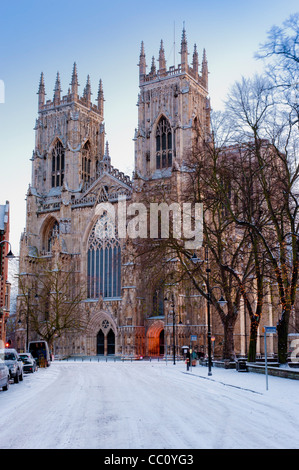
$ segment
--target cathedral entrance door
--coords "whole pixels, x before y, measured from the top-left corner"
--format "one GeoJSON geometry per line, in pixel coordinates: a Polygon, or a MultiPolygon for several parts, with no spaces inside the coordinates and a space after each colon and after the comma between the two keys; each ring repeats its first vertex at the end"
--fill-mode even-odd
{"type": "Polygon", "coordinates": [[[97,335],[97,355],[104,355],[104,334],[102,330],[100,330],[97,335]]]}
{"type": "Polygon", "coordinates": [[[164,330],[165,329],[161,330],[159,337],[159,353],[161,356],[164,355],[164,330]]]}
{"type": "Polygon", "coordinates": [[[110,329],[107,336],[107,355],[114,355],[115,353],[115,335],[112,329],[110,329]]]}
{"type": "Polygon", "coordinates": [[[160,320],[158,320],[151,325],[147,332],[147,349],[146,354],[149,356],[163,356],[165,352],[164,349],[164,323],[160,320]]]}

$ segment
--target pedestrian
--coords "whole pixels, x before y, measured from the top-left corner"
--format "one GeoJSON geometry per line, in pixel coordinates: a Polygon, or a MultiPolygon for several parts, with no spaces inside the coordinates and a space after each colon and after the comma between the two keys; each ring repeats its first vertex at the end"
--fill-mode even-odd
{"type": "Polygon", "coordinates": [[[190,351],[188,348],[186,356],[186,366],[188,372],[189,370],[191,356],[190,355],[190,351]]]}

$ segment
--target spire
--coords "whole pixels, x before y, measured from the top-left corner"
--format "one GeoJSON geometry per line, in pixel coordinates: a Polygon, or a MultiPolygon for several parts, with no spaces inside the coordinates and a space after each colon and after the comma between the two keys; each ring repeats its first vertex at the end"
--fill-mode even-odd
{"type": "Polygon", "coordinates": [[[181,52],[180,50],[181,58],[181,63],[182,71],[187,71],[188,69],[188,52],[187,43],[185,25],[183,28],[181,44],[181,52]]]}
{"type": "Polygon", "coordinates": [[[194,45],[193,60],[192,67],[193,65],[193,70],[196,77],[197,79],[198,77],[198,69],[199,65],[198,56],[197,47],[195,43],[194,45]]]}
{"type": "Polygon", "coordinates": [[[109,146],[108,141],[106,141],[105,148],[105,153],[103,157],[103,161],[107,161],[110,165],[111,159],[109,153],[109,146]]]}
{"type": "Polygon", "coordinates": [[[150,71],[151,75],[156,75],[156,68],[154,55],[152,58],[151,69],[150,71]]]}
{"type": "Polygon", "coordinates": [[[54,99],[53,97],[54,106],[56,106],[60,104],[61,96],[61,92],[60,79],[59,72],[57,72],[56,80],[55,84],[54,93],[54,99]]]}
{"type": "Polygon", "coordinates": [[[159,54],[159,70],[161,73],[165,73],[166,71],[166,64],[164,48],[163,44],[163,40],[161,39],[159,54]]]}
{"type": "Polygon", "coordinates": [[[87,79],[86,86],[85,86],[83,94],[84,99],[86,99],[88,103],[91,101],[91,88],[90,81],[90,77],[88,74],[87,79]]]}
{"type": "Polygon", "coordinates": [[[104,99],[103,88],[102,81],[100,78],[99,84],[97,100],[98,105],[98,109],[102,117],[104,114],[104,99]]]}
{"type": "Polygon", "coordinates": [[[206,89],[208,89],[208,64],[206,56],[206,51],[207,50],[203,49],[202,70],[201,71],[203,84],[206,89]]]}
{"type": "Polygon", "coordinates": [[[71,85],[71,92],[74,97],[77,97],[78,95],[78,86],[79,86],[77,73],[77,69],[76,62],[74,62],[73,67],[72,77],[70,85],[71,85]]]}
{"type": "Polygon", "coordinates": [[[146,61],[144,49],[144,44],[142,40],[141,45],[141,49],[139,61],[138,67],[139,65],[139,74],[140,80],[142,80],[146,73],[146,61]]]}
{"type": "Polygon", "coordinates": [[[38,100],[38,105],[39,111],[45,103],[45,95],[46,95],[45,91],[44,76],[43,72],[42,71],[40,78],[39,88],[37,94],[39,95],[38,100]]]}

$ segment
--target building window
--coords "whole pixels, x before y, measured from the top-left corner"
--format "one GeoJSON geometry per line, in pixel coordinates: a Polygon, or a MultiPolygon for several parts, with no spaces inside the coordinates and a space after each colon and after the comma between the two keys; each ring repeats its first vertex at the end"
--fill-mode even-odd
{"type": "Polygon", "coordinates": [[[155,316],[163,316],[164,314],[164,291],[163,286],[159,286],[154,292],[153,297],[153,310],[152,315],[155,316]]]}
{"type": "MultiPolygon", "coordinates": [[[[105,298],[121,298],[121,248],[119,242],[116,238],[101,236],[100,230],[104,225],[105,216],[103,216],[94,226],[88,240],[87,265],[87,294],[88,298],[98,298],[101,296],[105,298]]],[[[105,229],[107,235],[109,232],[109,227],[105,229]]]]}
{"type": "Polygon", "coordinates": [[[61,142],[58,140],[55,145],[52,151],[52,187],[58,187],[62,186],[64,178],[65,162],[65,152],[61,142]]]}
{"type": "Polygon", "coordinates": [[[82,180],[85,182],[89,182],[91,177],[91,163],[90,150],[90,146],[89,142],[86,142],[83,148],[82,155],[82,180]]]}
{"type": "Polygon", "coordinates": [[[159,120],[157,127],[156,134],[156,165],[157,169],[161,169],[168,168],[172,166],[172,133],[169,121],[163,116],[159,120]]]}

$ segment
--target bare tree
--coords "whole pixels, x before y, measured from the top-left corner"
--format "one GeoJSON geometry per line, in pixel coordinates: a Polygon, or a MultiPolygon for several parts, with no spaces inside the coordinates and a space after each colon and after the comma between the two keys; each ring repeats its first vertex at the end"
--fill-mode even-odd
{"type": "Polygon", "coordinates": [[[60,337],[69,332],[77,332],[85,327],[83,319],[81,315],[81,301],[86,298],[85,291],[81,286],[79,280],[79,274],[76,268],[76,262],[69,263],[67,270],[58,264],[53,266],[46,260],[42,258],[36,258],[31,264],[31,272],[25,274],[20,273],[18,276],[19,282],[19,317],[23,324],[26,324],[27,334],[27,344],[29,335],[33,335],[48,342],[51,348],[55,339],[60,337]]]}
{"type": "Polygon", "coordinates": [[[280,95],[280,101],[288,106],[291,111],[293,123],[299,123],[299,40],[299,12],[292,15],[285,21],[281,27],[277,26],[273,26],[269,32],[266,42],[260,46],[260,50],[256,55],[257,58],[265,60],[267,65],[267,73],[272,85],[280,95]]]}
{"type": "Polygon", "coordinates": [[[255,235],[263,246],[277,283],[282,312],[277,327],[278,331],[279,361],[284,364],[287,360],[287,342],[290,313],[295,301],[298,276],[298,258],[297,251],[298,229],[298,202],[296,189],[298,181],[298,174],[299,168],[297,162],[298,130],[290,116],[277,100],[275,90],[269,85],[269,80],[262,77],[254,77],[235,84],[227,101],[227,108],[230,118],[235,125],[236,131],[235,139],[245,145],[257,164],[256,183],[263,197],[263,209],[266,213],[269,220],[267,224],[261,227],[253,220],[231,211],[237,225],[249,228],[255,235]]]}
{"type": "MultiPolygon", "coordinates": [[[[224,359],[231,359],[235,357],[234,346],[234,328],[238,317],[242,297],[247,290],[252,292],[252,279],[254,272],[254,253],[251,246],[250,231],[246,228],[237,228],[235,221],[226,207],[226,199],[231,199],[232,193],[232,183],[236,168],[233,151],[228,159],[221,147],[216,147],[215,142],[219,135],[214,128],[214,141],[205,142],[200,136],[196,139],[197,143],[185,159],[184,166],[184,172],[180,174],[183,183],[180,189],[180,197],[170,188],[169,192],[156,194],[152,189],[149,193],[144,184],[144,191],[139,193],[140,200],[149,202],[149,195],[155,201],[172,203],[179,200],[182,206],[185,202],[203,203],[203,227],[204,243],[209,255],[207,259],[201,249],[197,251],[198,258],[202,258],[202,263],[193,264],[193,252],[186,248],[186,238],[183,233],[178,239],[171,230],[169,236],[164,238],[160,236],[154,240],[150,238],[136,240],[135,247],[137,255],[147,267],[151,280],[163,277],[167,283],[167,277],[171,275],[171,282],[177,285],[186,285],[187,281],[208,301],[212,304],[223,326],[223,348],[222,355],[224,359]],[[227,303],[224,307],[219,304],[220,293],[225,296],[227,303]]],[[[217,113],[218,124],[225,127],[228,122],[217,113]]],[[[226,134],[223,139],[226,145],[231,131],[226,127],[226,134]]],[[[252,314],[255,320],[261,316],[252,314]]],[[[263,291],[262,287],[258,286],[258,292],[263,291]]],[[[240,188],[242,183],[239,178],[240,188]]]]}

